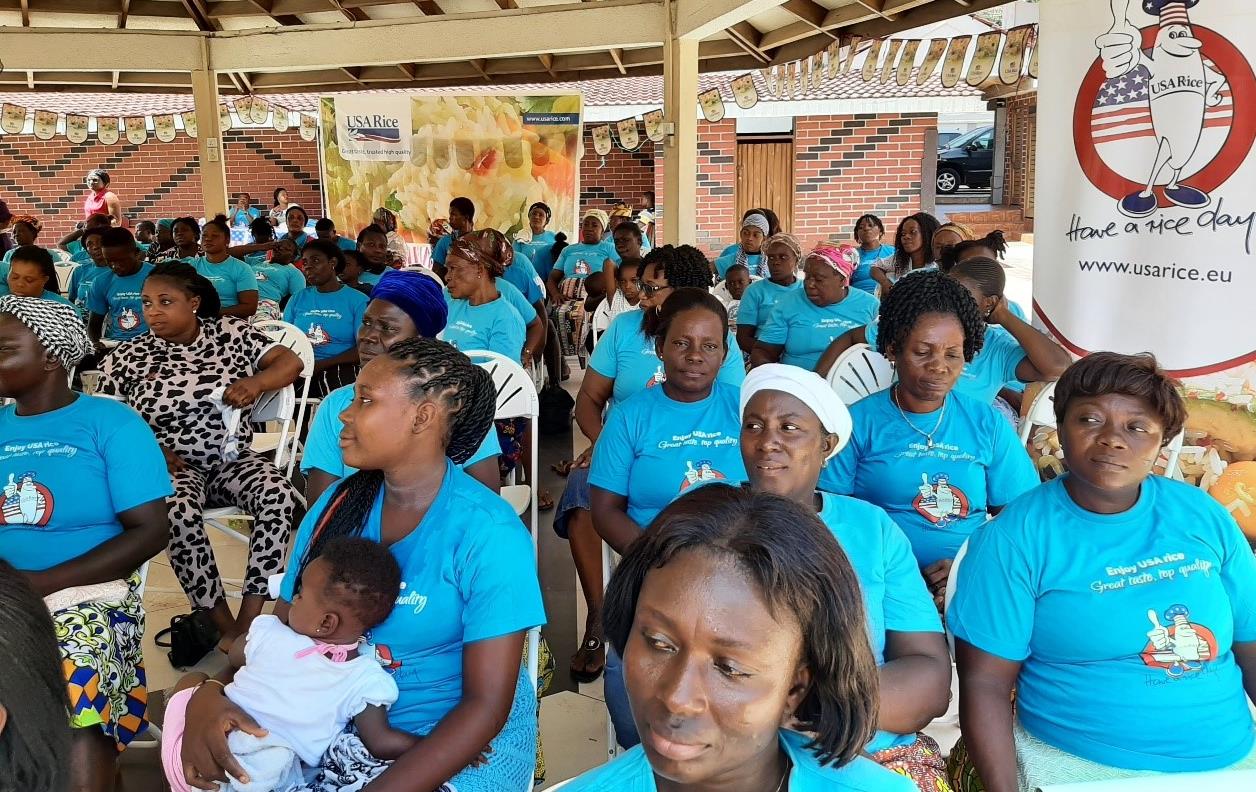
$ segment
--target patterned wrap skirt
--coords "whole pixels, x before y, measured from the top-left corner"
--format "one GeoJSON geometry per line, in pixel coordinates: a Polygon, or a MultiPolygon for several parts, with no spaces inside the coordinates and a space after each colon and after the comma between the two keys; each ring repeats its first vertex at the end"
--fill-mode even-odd
{"type": "Polygon", "coordinates": [[[946,761],[937,742],[933,738],[918,732],[916,741],[908,745],[890,748],[871,754],[871,758],[882,766],[910,779],[921,792],[952,792],[952,787],[948,782],[946,761]]]}

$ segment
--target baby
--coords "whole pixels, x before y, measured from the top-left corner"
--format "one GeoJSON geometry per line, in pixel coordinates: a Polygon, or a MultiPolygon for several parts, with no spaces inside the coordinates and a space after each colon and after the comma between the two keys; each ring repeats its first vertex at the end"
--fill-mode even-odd
{"type": "Polygon", "coordinates": [[[389,727],[386,710],[399,697],[396,684],[371,653],[359,653],[358,646],[364,633],[385,620],[392,610],[400,588],[400,568],[386,547],[366,539],[345,537],[330,541],[322,554],[305,567],[285,624],[270,614],[257,617],[244,639],[236,641],[229,655],[230,667],[213,680],[200,673],[186,675],[167,704],[161,761],[173,792],[193,792],[184,775],[181,746],[187,705],[196,687],[206,683],[223,685],[226,697],[253,717],[269,734],[260,738],[238,731],[229,734],[228,746],[249,777],[247,784],[234,780],[220,789],[242,792],[291,788],[303,784],[303,766],[316,768],[328,747],[352,719],[366,748],[377,758],[394,760],[417,742],[417,737],[389,727]]]}

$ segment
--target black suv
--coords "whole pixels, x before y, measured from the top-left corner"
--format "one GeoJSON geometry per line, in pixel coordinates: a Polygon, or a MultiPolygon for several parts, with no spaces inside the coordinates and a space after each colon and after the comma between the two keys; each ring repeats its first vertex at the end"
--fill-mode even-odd
{"type": "Polygon", "coordinates": [[[994,126],[988,126],[973,130],[949,142],[938,153],[936,188],[938,194],[954,194],[961,186],[974,187],[990,187],[993,166],[994,144],[994,126]]]}

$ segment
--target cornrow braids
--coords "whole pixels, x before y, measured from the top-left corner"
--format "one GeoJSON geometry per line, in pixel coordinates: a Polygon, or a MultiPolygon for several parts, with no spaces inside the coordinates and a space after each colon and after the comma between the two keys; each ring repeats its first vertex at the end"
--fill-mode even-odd
{"type": "Polygon", "coordinates": [[[994,230],[982,238],[963,241],[949,249],[952,265],[966,258],[968,254],[975,250],[988,250],[994,254],[994,258],[1000,260],[1005,257],[1007,250],[1007,244],[1002,230],[994,230]]]}
{"type": "Polygon", "coordinates": [[[964,331],[964,360],[970,363],[983,346],[986,326],[976,302],[965,288],[939,271],[917,271],[900,279],[882,302],[877,335],[877,351],[884,355],[893,349],[899,349],[922,316],[926,314],[948,314],[956,317],[964,331]]]}
{"type": "Polygon", "coordinates": [[[669,244],[654,248],[644,256],[643,262],[645,266],[657,266],[661,268],[669,286],[676,288],[709,288],[712,284],[711,266],[705,255],[698,249],[690,245],[673,246],[669,244]]]}
{"type": "MultiPolygon", "coordinates": [[[[409,395],[417,402],[430,400],[442,404],[448,415],[448,433],[445,439],[445,455],[459,465],[472,456],[492,427],[497,395],[491,375],[450,344],[421,336],[396,343],[386,353],[389,358],[407,364],[402,370],[409,381],[409,395]]],[[[308,563],[319,556],[328,542],[339,537],[360,536],[372,507],[384,484],[383,471],[360,470],[344,480],[336,487],[320,520],[320,529],[301,560],[299,574],[303,572],[308,563]]]]}
{"type": "Polygon", "coordinates": [[[954,278],[965,278],[974,282],[986,297],[1003,296],[1006,285],[1006,274],[1001,264],[993,259],[982,256],[976,256],[957,263],[949,275],[954,278]]]}

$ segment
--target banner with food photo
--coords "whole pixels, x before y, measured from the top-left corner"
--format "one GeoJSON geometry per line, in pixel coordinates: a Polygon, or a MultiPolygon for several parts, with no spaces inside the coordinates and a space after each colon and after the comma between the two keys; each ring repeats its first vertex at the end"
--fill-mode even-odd
{"type": "Polygon", "coordinates": [[[900,86],[905,86],[909,82],[915,63],[921,42],[918,40],[910,40],[905,43],[902,50],[895,75],[896,83],[900,86]]]}
{"type": "Polygon", "coordinates": [[[317,135],[317,122],[314,117],[306,114],[301,114],[300,121],[299,133],[302,139],[308,142],[314,140],[317,135]]]}
{"type": "Polygon", "coordinates": [[[191,138],[195,139],[198,135],[198,130],[197,117],[195,111],[188,111],[180,114],[181,119],[185,133],[191,138]]]}
{"type": "Polygon", "coordinates": [[[103,145],[113,145],[117,143],[119,139],[119,122],[117,117],[113,116],[101,117],[96,118],[97,138],[103,145]]]}
{"type": "Polygon", "coordinates": [[[923,61],[917,73],[916,82],[918,86],[922,86],[932,78],[948,47],[948,39],[935,39],[930,42],[923,61]]]}
{"type": "Polygon", "coordinates": [[[1039,82],[1037,193],[1053,199],[1038,202],[1035,219],[1034,300],[1038,319],[1076,356],[1099,350],[1154,353],[1163,367],[1182,381],[1189,412],[1180,464],[1183,478],[1210,491],[1233,515],[1250,538],[1256,541],[1256,334],[1251,331],[1252,295],[1256,295],[1256,80],[1249,54],[1256,51],[1256,27],[1251,4],[1157,0],[1104,4],[1099,10],[1091,0],[1054,0],[1040,5],[1045,79],[1039,82]]]}
{"type": "Polygon", "coordinates": [[[27,115],[27,109],[23,106],[6,103],[4,103],[0,115],[0,129],[9,134],[20,134],[23,130],[27,115]]]}
{"type": "Polygon", "coordinates": [[[645,130],[646,137],[653,142],[660,142],[664,140],[666,136],[663,128],[664,118],[664,113],[662,109],[656,109],[643,114],[643,123],[645,130]]]}
{"type": "Polygon", "coordinates": [[[175,138],[176,134],[176,126],[174,116],[170,114],[163,114],[153,116],[154,130],[154,134],[159,141],[166,143],[172,142],[175,138]]]}
{"type": "Polygon", "coordinates": [[[466,197],[476,205],[476,228],[494,228],[510,236],[527,227],[527,208],[538,201],[548,204],[554,213],[549,229],[574,238],[577,225],[582,98],[577,94],[549,95],[489,95],[433,96],[367,94],[320,98],[319,107],[321,181],[327,213],[338,228],[358,230],[371,223],[373,213],[383,206],[398,215],[398,232],[406,242],[425,243],[432,220],[448,217],[449,203],[454,197],[466,197]]]}
{"type": "Polygon", "coordinates": [[[76,144],[82,144],[87,140],[89,128],[89,118],[84,115],[76,115],[72,114],[66,116],[65,129],[66,138],[70,142],[76,144]]]}
{"type": "Polygon", "coordinates": [[[57,129],[59,116],[55,111],[41,110],[36,109],[33,115],[33,133],[36,138],[40,140],[50,140],[55,136],[57,129]]]}

